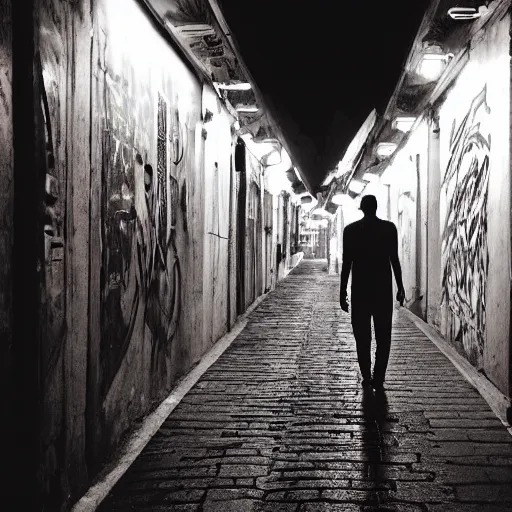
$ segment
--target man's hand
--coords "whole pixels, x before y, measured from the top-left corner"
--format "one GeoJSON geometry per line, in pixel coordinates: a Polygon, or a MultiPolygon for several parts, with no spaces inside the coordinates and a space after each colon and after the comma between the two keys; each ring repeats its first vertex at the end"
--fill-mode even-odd
{"type": "Polygon", "coordinates": [[[340,306],[343,311],[348,313],[349,311],[349,306],[346,292],[341,291],[340,294],[340,306]]]}
{"type": "Polygon", "coordinates": [[[405,290],[403,286],[399,287],[397,292],[396,299],[400,304],[403,308],[403,304],[405,299],[405,290]]]}

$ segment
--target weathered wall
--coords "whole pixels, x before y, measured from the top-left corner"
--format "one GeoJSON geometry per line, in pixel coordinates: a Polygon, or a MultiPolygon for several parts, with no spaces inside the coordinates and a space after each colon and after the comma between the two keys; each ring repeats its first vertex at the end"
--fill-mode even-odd
{"type": "MultiPolygon", "coordinates": [[[[13,201],[13,162],[12,75],[12,23],[11,2],[6,0],[0,0],[0,18],[2,22],[0,26],[0,261],[2,262],[0,271],[0,405],[3,411],[8,411],[14,394],[13,384],[10,380],[12,364],[11,350],[12,336],[12,305],[11,282],[12,269],[11,264],[12,255],[13,201]]],[[[17,427],[4,419],[0,428],[0,433],[8,439],[11,433],[11,429],[17,427]]],[[[9,446],[4,455],[4,460],[9,461],[20,454],[11,453],[9,446]]],[[[8,476],[3,482],[8,492],[13,483],[8,476]]]]}
{"type": "Polygon", "coordinates": [[[42,454],[45,471],[42,484],[49,508],[57,510],[58,505],[85,486],[88,479],[85,461],[85,424],[88,332],[89,246],[90,122],[90,6],[88,1],[64,3],[54,0],[40,0],[40,49],[42,73],[38,78],[42,96],[41,103],[45,105],[43,132],[47,149],[45,251],[42,289],[41,362],[41,373],[44,401],[43,409],[42,454]]]}
{"type": "Polygon", "coordinates": [[[201,84],[156,30],[134,1],[106,0],[101,3],[96,27],[98,60],[94,60],[98,77],[95,109],[101,112],[98,122],[103,130],[101,150],[101,192],[99,214],[101,230],[101,261],[91,279],[100,279],[100,323],[90,336],[99,336],[101,346],[91,357],[90,364],[99,367],[97,387],[97,406],[102,420],[101,445],[109,450],[134,420],[163,398],[176,380],[184,373],[203,351],[203,268],[205,223],[203,187],[207,170],[197,163],[196,144],[202,144],[197,127],[201,117],[201,84]]]}
{"type": "MultiPolygon", "coordinates": [[[[275,282],[275,272],[266,280],[265,265],[276,266],[272,201],[264,203],[261,164],[247,153],[247,173],[235,172],[233,119],[211,89],[205,88],[136,0],[86,0],[64,3],[57,0],[40,0],[41,75],[40,82],[44,114],[40,129],[46,145],[45,264],[43,269],[41,366],[44,398],[41,471],[45,508],[64,511],[82,493],[137,418],[149,412],[166,396],[172,387],[235,322],[237,313],[237,248],[243,249],[245,308],[275,282]],[[237,194],[242,180],[245,184],[243,240],[237,240],[237,194]],[[265,234],[264,225],[270,228],[270,238],[265,234]]],[[[0,254],[7,254],[10,241],[10,130],[4,122],[0,127],[0,180],[3,184],[0,223],[0,254]]],[[[0,30],[0,91],[0,109],[9,108],[9,81],[7,25],[0,30]]],[[[0,295],[2,314],[8,315],[7,275],[2,273],[0,295]]],[[[8,335],[7,315],[0,317],[0,335],[8,335]]],[[[289,255],[289,215],[282,226],[289,255]]]]}
{"type": "Polygon", "coordinates": [[[12,93],[12,43],[10,3],[3,0],[0,4],[0,17],[3,21],[0,27],[0,257],[2,261],[0,272],[0,356],[2,367],[2,375],[8,375],[3,365],[7,363],[7,350],[10,343],[11,333],[11,296],[10,265],[12,241],[13,161],[12,93]]]}
{"type": "Polygon", "coordinates": [[[261,260],[263,256],[263,220],[262,202],[263,190],[261,177],[262,167],[257,158],[250,151],[246,151],[246,177],[247,183],[246,218],[246,234],[245,238],[246,250],[246,256],[245,263],[246,267],[245,282],[245,290],[246,308],[250,306],[254,301],[263,291],[263,273],[261,264],[261,260]]]}
{"type": "MultiPolygon", "coordinates": [[[[43,476],[47,505],[53,510],[77,497],[132,423],[164,397],[174,383],[204,352],[202,316],[203,307],[204,203],[202,153],[195,148],[201,144],[201,90],[199,82],[158,33],[134,1],[111,0],[97,3],[91,11],[89,2],[66,3],[44,0],[40,6],[41,52],[44,88],[48,101],[45,133],[49,156],[47,187],[50,214],[45,228],[46,252],[42,361],[44,393],[43,476]]],[[[227,158],[222,162],[230,174],[230,142],[228,130],[227,158]]]]}
{"type": "Polygon", "coordinates": [[[232,135],[230,125],[233,120],[214,92],[209,87],[203,86],[203,116],[207,110],[213,114],[212,120],[206,123],[204,129],[206,134],[204,155],[205,217],[204,280],[204,300],[203,304],[205,349],[225,333],[228,329],[231,292],[230,287],[230,247],[229,243],[230,227],[230,211],[231,175],[232,171],[231,160],[232,135]]]}
{"type": "Polygon", "coordinates": [[[427,268],[426,262],[427,250],[426,238],[427,198],[427,147],[428,135],[426,122],[422,121],[411,134],[406,144],[398,153],[382,178],[382,182],[389,184],[390,202],[389,219],[397,225],[399,253],[406,296],[405,306],[419,316],[425,319],[426,305],[427,268]]]}
{"type": "Polygon", "coordinates": [[[440,211],[442,250],[441,256],[442,270],[440,314],[443,334],[478,368],[483,368],[490,379],[504,392],[508,392],[510,291],[510,280],[503,277],[510,276],[510,207],[509,116],[510,94],[509,17],[505,17],[472,40],[469,62],[457,78],[444,103],[439,109],[441,189],[440,211]]]}

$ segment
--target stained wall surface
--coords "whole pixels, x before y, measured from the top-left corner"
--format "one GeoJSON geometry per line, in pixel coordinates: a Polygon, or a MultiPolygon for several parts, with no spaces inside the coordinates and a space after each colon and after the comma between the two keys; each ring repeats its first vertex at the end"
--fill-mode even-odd
{"type": "MultiPolygon", "coordinates": [[[[40,480],[45,510],[67,510],[80,497],[138,420],[155,408],[178,381],[234,323],[241,312],[278,281],[277,244],[281,239],[286,255],[282,271],[289,263],[292,206],[287,195],[280,204],[280,227],[276,227],[277,196],[265,189],[262,164],[246,152],[246,172],[237,172],[234,155],[237,139],[233,126],[235,119],[190,64],[136,0],[81,0],[74,2],[42,0],[38,4],[38,45],[35,66],[41,116],[35,120],[44,154],[44,247],[41,256],[41,340],[40,353],[42,412],[40,480]],[[237,298],[242,285],[245,303],[238,309],[237,298]],[[243,218],[237,217],[238,200],[243,199],[243,218]],[[238,263],[242,258],[244,267],[242,275],[238,263]]],[[[3,356],[10,341],[10,247],[12,243],[12,146],[10,25],[4,22],[0,31],[0,253],[5,262],[0,271],[0,341],[3,356]]],[[[5,2],[0,3],[2,19],[9,20],[5,2]]]]}
{"type": "Polygon", "coordinates": [[[45,137],[55,163],[49,170],[56,213],[45,232],[47,237],[44,302],[46,308],[42,362],[44,373],[43,484],[48,506],[54,511],[78,497],[136,419],[155,407],[177,381],[227,329],[227,296],[228,254],[226,241],[217,237],[212,247],[205,247],[205,232],[215,229],[228,238],[230,216],[210,207],[229,208],[231,143],[230,122],[224,112],[217,112],[214,134],[219,140],[208,145],[202,127],[202,84],[133,0],[112,0],[95,3],[93,8],[85,1],[71,4],[44,0],[40,12],[41,57],[44,89],[48,104],[45,137]],[[223,314],[213,311],[210,330],[203,332],[204,300],[211,300],[223,314]],[[205,252],[216,259],[210,274],[218,285],[212,292],[211,280],[204,280],[205,252]]]}
{"type": "Polygon", "coordinates": [[[509,17],[507,16],[476,36],[471,46],[469,61],[456,80],[439,112],[441,184],[440,197],[440,211],[442,251],[441,256],[441,327],[444,335],[478,368],[484,369],[486,374],[503,392],[508,393],[510,308],[510,279],[503,277],[510,276],[510,151],[509,143],[510,125],[510,96],[509,17]]]}
{"type": "Polygon", "coordinates": [[[397,224],[399,236],[399,251],[403,269],[407,307],[433,325],[472,364],[481,371],[506,395],[510,394],[510,224],[510,95],[509,20],[508,16],[483,29],[471,42],[468,61],[453,81],[442,101],[430,115],[425,112],[423,119],[415,128],[386,171],[382,181],[390,184],[390,219],[397,224]]]}

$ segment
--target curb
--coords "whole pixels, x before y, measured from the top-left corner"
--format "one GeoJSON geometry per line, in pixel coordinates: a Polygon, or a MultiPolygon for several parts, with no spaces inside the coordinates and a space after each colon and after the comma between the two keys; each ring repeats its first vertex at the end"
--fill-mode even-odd
{"type": "Polygon", "coordinates": [[[167,398],[159,405],[157,409],[144,418],[140,427],[136,429],[130,434],[126,444],[118,453],[114,455],[112,460],[103,471],[97,476],[97,480],[72,508],[71,512],[93,512],[107,496],[114,486],[140,454],[144,448],[184,397],[203,375],[217,360],[232,343],[247,325],[249,315],[267,298],[268,292],[257,298],[237,320],[231,330],[216,342],[209,351],[205,353],[197,364],[180,380],[176,384],[167,398]]]}
{"type": "Polygon", "coordinates": [[[512,435],[511,415],[512,408],[511,399],[505,395],[493,384],[452,347],[435,329],[420,318],[405,308],[401,307],[400,312],[408,319],[434,343],[439,350],[447,357],[466,380],[475,388],[488,404],[492,410],[512,435]]]}

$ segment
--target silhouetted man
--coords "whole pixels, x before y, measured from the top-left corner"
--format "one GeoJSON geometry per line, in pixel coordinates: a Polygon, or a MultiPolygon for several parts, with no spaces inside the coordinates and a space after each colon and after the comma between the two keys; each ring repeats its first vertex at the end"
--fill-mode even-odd
{"type": "Polygon", "coordinates": [[[352,270],[351,303],[351,314],[353,331],[356,342],[358,360],[364,387],[371,386],[375,389],[381,389],[384,383],[390,350],[393,307],[391,267],[398,287],[396,299],[403,305],[405,297],[401,268],[398,256],[398,240],[396,226],[391,222],[379,219],[376,215],[377,201],[374,195],[365,195],[361,201],[360,208],[364,214],[364,218],[345,227],[343,235],[343,259],[340,290],[340,305],[343,311],[348,312],[347,289],[349,275],[352,270]],[[371,374],[371,317],[373,318],[377,348],[373,376],[373,380],[371,374]]]}

